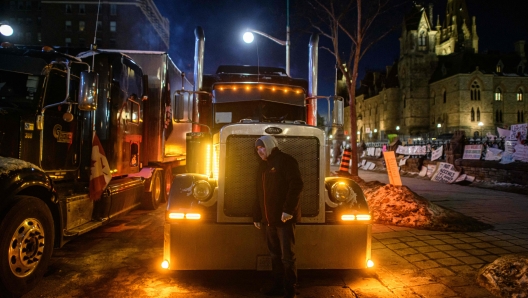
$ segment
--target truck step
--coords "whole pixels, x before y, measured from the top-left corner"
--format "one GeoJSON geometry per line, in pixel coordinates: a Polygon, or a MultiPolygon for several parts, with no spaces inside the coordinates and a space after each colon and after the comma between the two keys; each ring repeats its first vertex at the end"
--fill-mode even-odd
{"type": "Polygon", "coordinates": [[[101,226],[107,220],[93,220],[86,223],[76,227],[68,230],[64,230],[64,236],[68,236],[66,237],[81,235],[101,226]]]}

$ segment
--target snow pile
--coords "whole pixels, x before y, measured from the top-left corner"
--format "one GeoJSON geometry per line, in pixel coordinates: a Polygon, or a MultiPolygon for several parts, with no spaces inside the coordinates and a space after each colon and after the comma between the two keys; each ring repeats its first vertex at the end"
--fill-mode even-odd
{"type": "Polygon", "coordinates": [[[480,269],[477,275],[477,283],[481,286],[485,288],[494,295],[498,297],[528,297],[528,255],[513,254],[501,257],[480,269]]]}
{"type": "Polygon", "coordinates": [[[375,223],[443,231],[455,231],[460,232],[479,231],[492,228],[492,226],[460,213],[434,204],[412,191],[406,186],[396,186],[375,181],[365,183],[360,177],[352,177],[361,187],[368,202],[372,218],[375,223]]]}

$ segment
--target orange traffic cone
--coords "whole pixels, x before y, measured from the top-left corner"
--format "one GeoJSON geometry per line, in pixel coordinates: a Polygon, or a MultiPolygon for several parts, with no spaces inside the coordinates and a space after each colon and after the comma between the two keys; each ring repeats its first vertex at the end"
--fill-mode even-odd
{"type": "Polygon", "coordinates": [[[350,162],[351,158],[351,149],[347,148],[345,148],[342,157],[339,170],[340,172],[344,172],[348,173],[349,171],[350,162]]]}

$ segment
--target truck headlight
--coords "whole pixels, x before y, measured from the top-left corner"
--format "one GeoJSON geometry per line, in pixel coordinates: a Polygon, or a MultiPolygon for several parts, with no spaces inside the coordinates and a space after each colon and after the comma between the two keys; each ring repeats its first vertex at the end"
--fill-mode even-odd
{"type": "Polygon", "coordinates": [[[206,181],[205,180],[201,180],[196,182],[193,188],[193,197],[199,201],[202,201],[207,200],[210,196],[211,192],[211,188],[210,184],[206,181]]]}
{"type": "Polygon", "coordinates": [[[343,182],[336,182],[331,188],[331,193],[333,198],[340,202],[346,202],[352,199],[355,195],[355,194],[352,189],[347,183],[343,182]]]}

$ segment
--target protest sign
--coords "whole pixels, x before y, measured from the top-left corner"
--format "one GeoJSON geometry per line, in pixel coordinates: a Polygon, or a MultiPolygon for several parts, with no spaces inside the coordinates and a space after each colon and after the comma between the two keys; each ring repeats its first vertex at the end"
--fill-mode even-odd
{"type": "Polygon", "coordinates": [[[528,162],[528,146],[518,143],[514,148],[515,152],[513,154],[513,159],[517,161],[528,162]]]}
{"type": "Polygon", "coordinates": [[[431,161],[433,161],[440,158],[442,156],[443,152],[443,146],[440,146],[440,147],[436,149],[432,152],[431,161]]]}
{"type": "Polygon", "coordinates": [[[509,139],[510,135],[511,135],[511,131],[509,130],[497,127],[497,129],[499,137],[507,139],[509,139]]]}
{"type": "Polygon", "coordinates": [[[521,124],[511,125],[510,128],[510,135],[509,140],[513,141],[518,140],[525,140],[527,137],[528,123],[523,123],[525,124],[521,124]]]}
{"type": "Polygon", "coordinates": [[[464,159],[471,159],[478,160],[481,158],[482,152],[482,144],[477,144],[479,145],[465,145],[464,149],[463,158],[464,159]]]}
{"type": "Polygon", "coordinates": [[[383,153],[385,161],[390,184],[394,185],[398,185],[400,186],[402,185],[401,178],[399,172],[399,167],[398,167],[396,162],[395,153],[392,151],[388,151],[383,153]]]}
{"type": "Polygon", "coordinates": [[[456,171],[453,165],[448,163],[439,163],[436,170],[431,179],[431,181],[447,183],[453,183],[459,175],[460,173],[456,171]]]}
{"type": "Polygon", "coordinates": [[[436,165],[427,165],[427,177],[432,177],[432,176],[436,169],[436,165]]]}
{"type": "Polygon", "coordinates": [[[376,157],[380,157],[381,155],[382,149],[380,148],[375,148],[374,156],[376,157]]]}
{"type": "Polygon", "coordinates": [[[396,148],[396,153],[399,154],[405,155],[409,155],[408,151],[408,147],[400,145],[399,145],[397,149],[396,148]]]}
{"type": "Polygon", "coordinates": [[[486,152],[485,159],[486,160],[498,161],[501,160],[502,156],[502,150],[495,148],[488,148],[486,152]]]}

